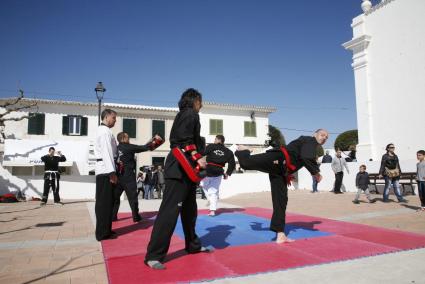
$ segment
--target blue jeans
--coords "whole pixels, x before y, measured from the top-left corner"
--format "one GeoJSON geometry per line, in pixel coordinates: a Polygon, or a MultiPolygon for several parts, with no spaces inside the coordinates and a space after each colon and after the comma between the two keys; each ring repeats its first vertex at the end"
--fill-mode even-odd
{"type": "Polygon", "coordinates": [[[389,178],[388,176],[384,176],[385,184],[384,190],[383,193],[383,199],[384,201],[388,201],[389,195],[389,191],[390,185],[392,185],[394,192],[399,202],[400,201],[404,199],[400,192],[399,178],[389,178]]]}
{"type": "Polygon", "coordinates": [[[318,192],[318,185],[317,178],[314,176],[312,176],[313,182],[313,186],[312,184],[313,188],[313,192],[318,192]]]}
{"type": "Polygon", "coordinates": [[[151,185],[145,184],[144,187],[144,199],[150,199],[151,195],[151,190],[152,192],[153,188],[151,185]]]}
{"type": "Polygon", "coordinates": [[[421,207],[425,208],[425,181],[418,181],[418,191],[419,195],[418,193],[421,203],[421,207]]]}

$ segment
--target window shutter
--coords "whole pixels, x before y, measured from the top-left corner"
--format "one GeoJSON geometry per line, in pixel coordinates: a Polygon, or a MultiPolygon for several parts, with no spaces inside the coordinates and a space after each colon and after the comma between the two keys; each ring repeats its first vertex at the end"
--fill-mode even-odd
{"type": "Polygon", "coordinates": [[[69,116],[63,116],[62,121],[62,134],[64,135],[68,135],[69,133],[69,116]]]}
{"type": "Polygon", "coordinates": [[[44,135],[45,133],[45,114],[43,113],[44,114],[39,114],[38,125],[38,134],[40,135],[44,135]]]}
{"type": "Polygon", "coordinates": [[[136,138],[136,120],[134,119],[123,119],[123,131],[127,133],[128,133],[129,137],[132,138],[136,138]]]}
{"type": "Polygon", "coordinates": [[[244,136],[249,136],[249,122],[245,121],[244,124],[244,136]]]}
{"type": "Polygon", "coordinates": [[[157,134],[163,138],[164,140],[165,138],[165,121],[159,120],[153,120],[152,123],[152,136],[156,135],[157,134]]]}
{"type": "Polygon", "coordinates": [[[217,120],[217,133],[221,135],[223,135],[223,120],[217,120]]]}
{"type": "Polygon", "coordinates": [[[45,114],[37,113],[29,113],[30,116],[28,120],[28,134],[41,135],[43,135],[45,130],[45,114]]]}
{"type": "Polygon", "coordinates": [[[28,124],[28,134],[36,134],[36,114],[34,113],[29,113],[28,124]]]}
{"type": "Polygon", "coordinates": [[[82,117],[81,120],[81,128],[80,135],[83,136],[87,136],[88,134],[88,118],[86,117],[82,117]]]}

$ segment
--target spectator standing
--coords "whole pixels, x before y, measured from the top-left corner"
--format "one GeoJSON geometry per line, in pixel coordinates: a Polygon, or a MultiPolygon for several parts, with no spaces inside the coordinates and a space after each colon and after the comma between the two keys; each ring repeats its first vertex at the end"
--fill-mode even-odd
{"type": "Polygon", "coordinates": [[[417,166],[417,174],[418,192],[421,203],[421,208],[417,210],[420,211],[425,211],[425,150],[421,150],[417,152],[417,157],[418,161],[417,166]]]}
{"type": "Polygon", "coordinates": [[[157,170],[157,186],[158,198],[161,199],[162,197],[162,195],[165,189],[165,182],[164,171],[162,165],[158,165],[157,170]]]}
{"type": "Polygon", "coordinates": [[[331,166],[333,171],[334,171],[335,175],[334,193],[337,194],[342,194],[341,188],[343,180],[344,172],[344,167],[349,175],[349,169],[348,167],[345,159],[341,157],[341,151],[338,149],[336,152],[336,156],[333,158],[331,166]]]}
{"type": "Polygon", "coordinates": [[[379,174],[380,178],[384,177],[385,183],[383,194],[383,202],[389,202],[389,189],[392,184],[392,186],[395,194],[399,202],[408,202],[403,197],[400,192],[400,188],[399,181],[401,173],[401,170],[398,157],[395,153],[395,145],[391,143],[386,146],[387,153],[382,156],[380,169],[379,174]]]}
{"type": "Polygon", "coordinates": [[[322,159],[322,163],[332,163],[332,158],[329,154],[329,150],[326,150],[326,154],[324,155],[322,159]]]}

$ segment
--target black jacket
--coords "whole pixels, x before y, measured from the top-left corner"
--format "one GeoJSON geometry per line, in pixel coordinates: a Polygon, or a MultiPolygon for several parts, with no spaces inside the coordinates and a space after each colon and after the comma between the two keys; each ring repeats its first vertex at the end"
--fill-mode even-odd
{"type": "Polygon", "coordinates": [[[233,152],[226,147],[222,144],[211,144],[206,147],[205,154],[207,163],[211,163],[216,164],[224,166],[222,167],[216,166],[211,164],[207,164],[206,172],[207,170],[207,176],[212,177],[216,177],[224,174],[224,167],[227,162],[228,166],[226,173],[229,177],[235,168],[235,161],[234,157],[233,152]]]}
{"type": "Polygon", "coordinates": [[[290,155],[292,164],[297,168],[294,172],[297,171],[304,166],[312,175],[314,175],[320,172],[319,166],[317,163],[317,148],[319,145],[317,141],[314,137],[310,136],[300,136],[299,138],[289,143],[286,147],[290,155]]]}
{"type": "Polygon", "coordinates": [[[131,144],[121,143],[117,146],[118,152],[118,160],[122,162],[124,166],[124,171],[119,177],[120,179],[128,181],[136,181],[136,165],[135,154],[138,153],[148,151],[149,147],[146,145],[137,145],[131,144]]]}
{"type": "Polygon", "coordinates": [[[382,156],[380,169],[379,172],[380,175],[386,175],[385,168],[392,169],[396,169],[397,167],[399,168],[401,174],[401,168],[399,162],[398,156],[394,154],[393,156],[392,156],[387,153],[382,156]]]}
{"type": "Polygon", "coordinates": [[[330,155],[326,154],[325,154],[322,159],[322,163],[331,163],[332,161],[332,157],[330,155]]]}
{"type": "Polygon", "coordinates": [[[143,183],[146,185],[155,186],[156,186],[158,178],[157,176],[157,172],[153,172],[150,170],[148,170],[145,174],[145,178],[143,183]]]}
{"type": "MultiPolygon", "coordinates": [[[[171,149],[175,147],[183,148],[188,145],[195,144],[199,150],[200,149],[203,148],[203,140],[200,135],[200,131],[201,127],[200,123],[199,114],[195,112],[192,108],[185,108],[178,113],[175,118],[173,124],[170,134],[170,145],[171,149]]],[[[186,175],[175,158],[170,151],[167,157],[164,168],[165,174],[165,178],[176,179],[180,179],[186,175]]]]}
{"type": "Polygon", "coordinates": [[[360,188],[364,190],[366,190],[368,188],[369,182],[369,176],[367,172],[358,172],[356,176],[356,187],[360,188]]]}
{"type": "Polygon", "coordinates": [[[44,155],[46,156],[42,156],[41,159],[45,164],[45,171],[58,171],[59,169],[59,162],[64,162],[66,161],[66,157],[64,155],[60,156],[56,156],[44,155]]]}

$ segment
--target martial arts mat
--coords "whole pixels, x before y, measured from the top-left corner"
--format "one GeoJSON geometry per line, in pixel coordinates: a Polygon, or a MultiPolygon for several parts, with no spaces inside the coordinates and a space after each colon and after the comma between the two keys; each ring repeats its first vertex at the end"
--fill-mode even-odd
{"type": "Polygon", "coordinates": [[[186,254],[184,250],[184,234],[179,220],[172,239],[170,249],[165,262],[166,270],[156,271],[149,268],[143,263],[156,212],[142,213],[144,220],[139,223],[133,223],[130,214],[120,214],[119,219],[113,226],[118,235],[117,239],[102,241],[103,251],[110,283],[160,283],[205,281],[222,278],[269,272],[346,260],[425,247],[425,236],[417,234],[303,215],[287,213],[286,235],[297,241],[278,245],[274,243],[275,234],[268,230],[272,211],[268,209],[258,208],[247,208],[243,209],[222,209],[215,218],[207,216],[207,211],[200,209],[197,224],[197,233],[204,245],[216,249],[211,253],[186,254]]]}

